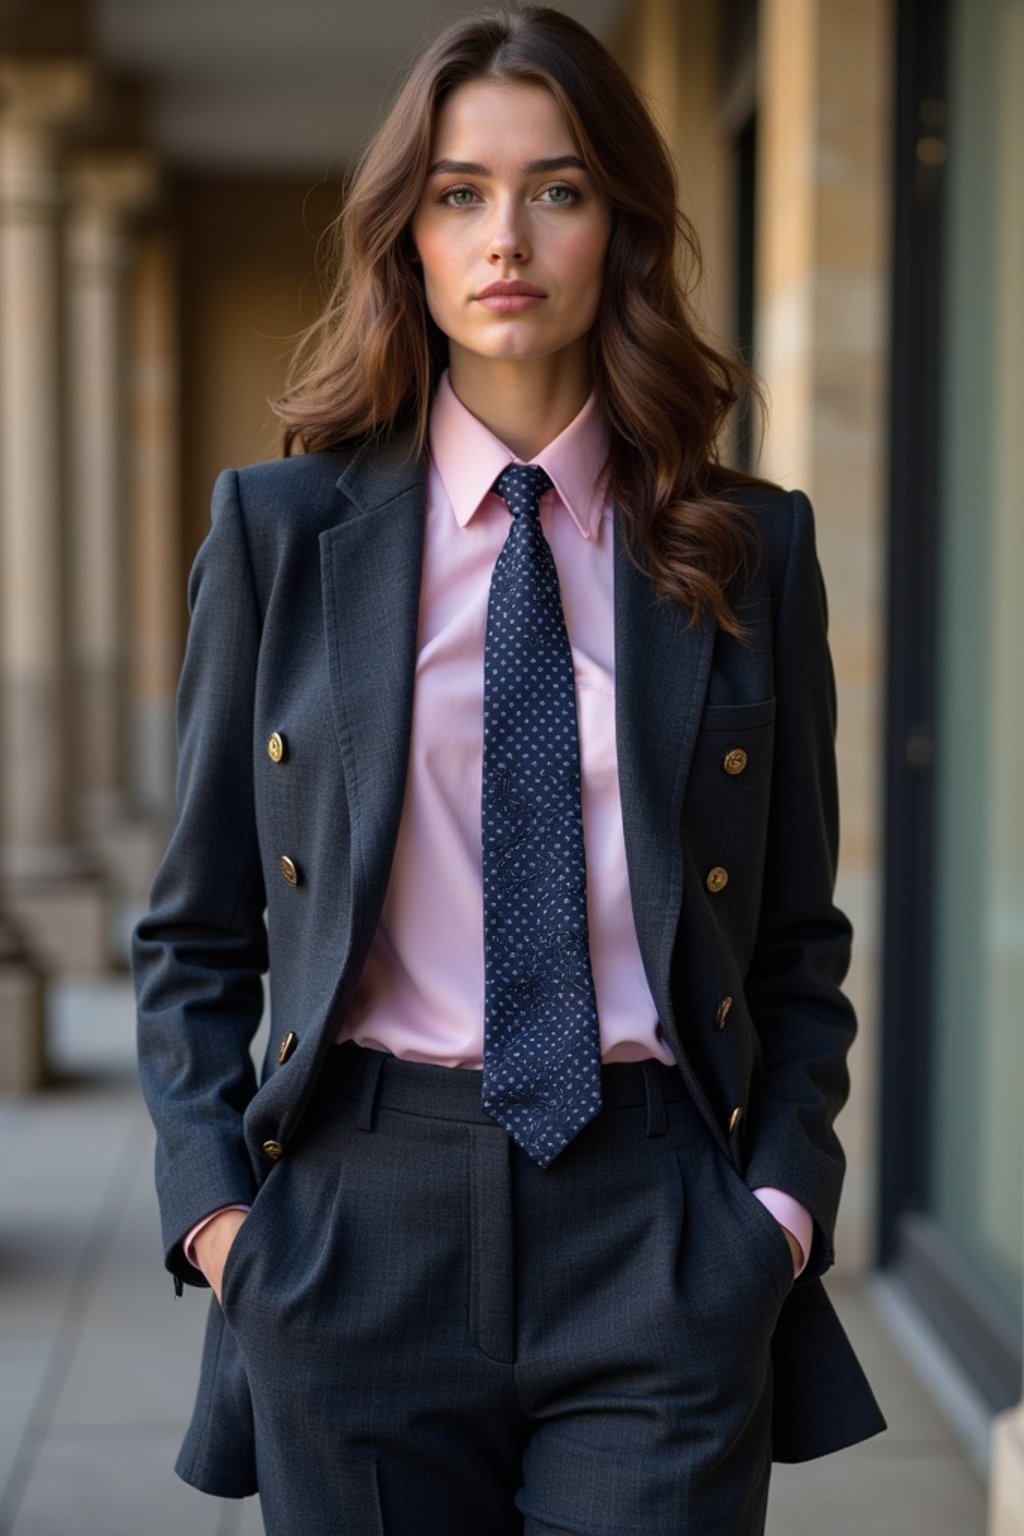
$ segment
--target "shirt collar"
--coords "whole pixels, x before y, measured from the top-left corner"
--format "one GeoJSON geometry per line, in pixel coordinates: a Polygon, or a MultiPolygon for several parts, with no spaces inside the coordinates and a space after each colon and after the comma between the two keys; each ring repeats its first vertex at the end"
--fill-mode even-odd
{"type": "MultiPolygon", "coordinates": [[[[431,410],[430,429],[431,452],[459,526],[465,527],[492,488],[495,480],[509,462],[522,463],[457,397],[446,369],[439,380],[431,410]]],[[[604,507],[602,476],[610,440],[609,428],[593,391],[576,417],[529,462],[544,467],[581,534],[588,539],[596,536],[604,507]]]]}

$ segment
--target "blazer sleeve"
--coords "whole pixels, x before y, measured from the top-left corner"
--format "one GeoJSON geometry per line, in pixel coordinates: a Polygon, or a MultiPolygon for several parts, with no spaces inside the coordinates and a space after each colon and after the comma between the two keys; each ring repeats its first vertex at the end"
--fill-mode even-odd
{"type": "Polygon", "coordinates": [[[157,1131],[156,1176],[167,1269],[189,1284],[207,1283],[183,1255],[182,1240],[199,1219],[219,1206],[252,1203],[256,1184],[243,1137],[242,1116],[257,1087],[250,1046],[261,1017],[267,956],[264,888],[254,815],[253,706],[261,623],[235,471],[224,471],[214,489],[211,529],[197,556],[189,583],[190,627],[178,694],[178,821],[153,885],[150,911],[136,924],[132,945],[140,1084],[157,1131]]]}
{"type": "Polygon", "coordinates": [[[746,981],[746,996],[762,1047],[763,1063],[749,1104],[747,1183],[782,1188],[808,1208],[814,1223],[812,1250],[800,1283],[819,1277],[834,1261],[834,1230],[846,1159],[832,1125],[850,1093],[847,1056],[858,1026],[853,1008],[841,989],[851,958],[852,926],[833,901],[839,838],[838,788],[835,753],[836,689],[827,636],[827,597],[817,556],[811,503],[802,491],[792,491],[790,540],[775,613],[773,647],[776,702],[776,727],[765,869],[757,943],[746,981]]]}

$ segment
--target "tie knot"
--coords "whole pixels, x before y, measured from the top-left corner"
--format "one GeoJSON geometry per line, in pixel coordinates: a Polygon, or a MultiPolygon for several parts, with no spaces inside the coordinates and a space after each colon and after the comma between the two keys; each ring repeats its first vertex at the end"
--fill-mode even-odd
{"type": "Polygon", "coordinates": [[[517,518],[524,513],[529,516],[536,517],[540,499],[544,492],[554,485],[542,466],[509,464],[494,483],[493,489],[507,504],[513,517],[517,518]]]}

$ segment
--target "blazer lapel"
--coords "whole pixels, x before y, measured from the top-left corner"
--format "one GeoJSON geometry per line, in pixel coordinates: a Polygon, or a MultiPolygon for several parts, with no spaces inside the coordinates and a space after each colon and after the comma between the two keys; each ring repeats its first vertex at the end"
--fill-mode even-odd
{"type": "Polygon", "coordinates": [[[425,507],[425,465],[409,457],[410,433],[403,433],[382,449],[378,447],[355,459],[337,485],[357,509],[320,535],[324,622],[332,707],[349,803],[351,829],[354,927],[349,959],[368,947],[387,887],[403,802],[412,715],[425,507]]]}
{"type": "MultiPolygon", "coordinates": [[[[627,554],[622,518],[614,517],[614,598],[617,755],[624,834],[632,907],[640,952],[659,1017],[690,1087],[703,1106],[705,1097],[686,1059],[672,998],[671,963],[682,898],[683,872],[681,833],[682,803],[709,678],[715,626],[709,615],[692,627],[677,603],[658,599],[647,577],[637,570],[627,554]]],[[[709,1105],[706,1112],[718,1138],[722,1137],[709,1105]]]]}

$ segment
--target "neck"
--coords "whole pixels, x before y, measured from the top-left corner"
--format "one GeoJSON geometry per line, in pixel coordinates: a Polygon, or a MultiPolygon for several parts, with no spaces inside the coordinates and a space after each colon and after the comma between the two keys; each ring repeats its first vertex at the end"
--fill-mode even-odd
{"type": "Polygon", "coordinates": [[[579,413],[590,394],[591,384],[585,350],[566,349],[554,356],[521,361],[484,358],[451,345],[449,369],[452,388],[462,403],[517,457],[528,462],[565,429],[579,413]]]}

